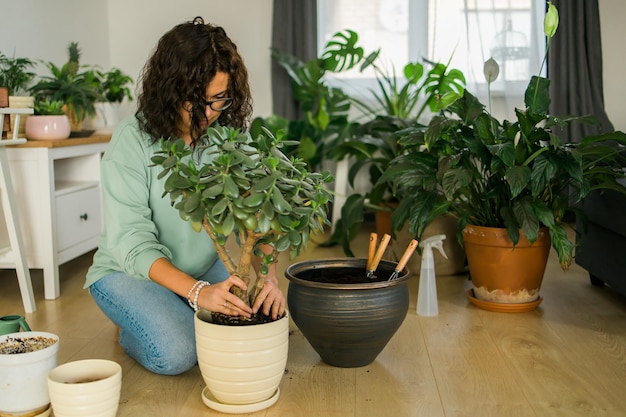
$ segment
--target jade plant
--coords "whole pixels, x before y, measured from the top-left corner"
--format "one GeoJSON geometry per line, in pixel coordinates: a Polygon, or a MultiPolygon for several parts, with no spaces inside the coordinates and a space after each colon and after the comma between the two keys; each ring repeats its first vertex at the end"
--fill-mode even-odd
{"type": "Polygon", "coordinates": [[[312,233],[321,232],[328,223],[327,207],[332,197],[325,185],[334,180],[329,172],[309,172],[301,159],[286,157],[280,148],[292,144],[279,134],[274,135],[268,131],[255,138],[250,133],[227,127],[209,127],[203,138],[203,143],[191,149],[182,139],[174,141],[162,141],[162,149],[152,157],[152,163],[163,167],[160,178],[164,178],[164,197],[169,194],[172,204],[197,232],[205,231],[214,242],[218,255],[230,273],[241,278],[248,285],[246,291],[233,287],[232,292],[249,305],[253,305],[255,299],[262,288],[271,265],[276,263],[281,252],[289,251],[292,259],[306,246],[312,233]],[[228,237],[233,234],[240,249],[238,259],[234,259],[226,248],[228,237]],[[254,255],[261,259],[258,273],[250,274],[254,255]]]}

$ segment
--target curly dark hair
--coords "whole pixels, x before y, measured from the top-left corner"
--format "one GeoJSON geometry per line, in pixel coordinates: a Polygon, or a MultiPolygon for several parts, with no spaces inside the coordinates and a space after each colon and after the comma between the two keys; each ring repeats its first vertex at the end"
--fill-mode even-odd
{"type": "Polygon", "coordinates": [[[205,111],[206,89],[218,71],[229,74],[228,94],[233,100],[233,104],[221,113],[218,119],[218,124],[243,129],[247,128],[252,111],[252,102],[248,80],[248,72],[236,46],[221,27],[205,23],[201,17],[197,17],[193,20],[176,26],[160,38],[153,54],[144,67],[140,77],[142,88],[138,96],[138,105],[136,113],[141,129],[148,133],[154,142],[162,138],[171,140],[179,137],[178,127],[181,120],[179,110],[187,100],[192,104],[190,132],[193,146],[204,132],[199,124],[206,119],[205,111]]]}

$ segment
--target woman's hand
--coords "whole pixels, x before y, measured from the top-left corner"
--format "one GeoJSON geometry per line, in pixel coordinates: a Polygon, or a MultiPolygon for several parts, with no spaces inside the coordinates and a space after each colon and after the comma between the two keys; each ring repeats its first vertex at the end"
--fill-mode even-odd
{"type": "Polygon", "coordinates": [[[247,287],[243,280],[238,277],[232,275],[224,281],[218,283],[203,287],[200,292],[198,303],[199,307],[211,311],[233,316],[242,316],[247,318],[251,317],[253,310],[229,290],[234,286],[238,287],[245,291],[247,287]]]}
{"type": "Polygon", "coordinates": [[[263,315],[271,316],[274,321],[284,314],[286,303],[283,293],[278,287],[278,283],[275,277],[271,278],[268,276],[265,280],[264,285],[257,297],[251,311],[256,314],[263,306],[263,315]]]}

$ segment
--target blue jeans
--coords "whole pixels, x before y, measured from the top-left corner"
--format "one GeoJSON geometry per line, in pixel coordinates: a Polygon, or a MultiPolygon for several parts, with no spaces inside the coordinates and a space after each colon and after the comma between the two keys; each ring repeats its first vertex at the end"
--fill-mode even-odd
{"type": "MultiPolygon", "coordinates": [[[[175,375],[185,372],[195,366],[197,359],[195,344],[194,311],[188,304],[186,299],[150,280],[141,280],[132,278],[121,272],[116,272],[103,277],[90,286],[90,292],[99,308],[121,329],[120,344],[128,354],[148,370],[158,374],[175,375]]],[[[219,258],[207,273],[200,279],[215,283],[223,281],[230,275],[219,258]]]]}

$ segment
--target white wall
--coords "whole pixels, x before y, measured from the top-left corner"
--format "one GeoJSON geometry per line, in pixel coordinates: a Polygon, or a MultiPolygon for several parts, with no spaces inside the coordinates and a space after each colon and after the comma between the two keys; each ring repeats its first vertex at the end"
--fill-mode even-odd
{"type": "MultiPolygon", "coordinates": [[[[1,19],[0,30],[0,49],[5,55],[25,57],[37,60],[53,61],[58,67],[67,61],[67,44],[77,40],[82,51],[81,63],[99,66],[104,68],[117,67],[130,75],[136,80],[147,58],[161,36],[176,24],[201,16],[207,21],[222,26],[237,45],[248,67],[254,103],[255,116],[268,116],[271,112],[270,50],[273,0],[121,0],[0,0],[1,19]]],[[[124,113],[129,114],[134,111],[134,104],[125,104],[124,113]]],[[[46,68],[37,68],[38,74],[47,74],[46,68]]]]}
{"type": "MultiPolygon", "coordinates": [[[[41,59],[61,65],[67,60],[67,45],[72,41],[78,41],[83,52],[82,62],[87,64],[118,67],[136,78],[142,66],[160,36],[176,24],[200,15],[206,20],[223,26],[239,47],[250,71],[255,108],[255,115],[266,116],[271,113],[270,51],[273,0],[18,0],[0,0],[1,21],[0,28],[0,50],[7,55],[25,56],[34,59],[41,59]]],[[[605,101],[608,114],[616,129],[626,131],[626,85],[623,81],[623,64],[626,60],[626,51],[624,47],[623,22],[626,17],[626,0],[599,0],[603,40],[605,101]]],[[[132,112],[128,105],[125,112],[132,112]]]]}

